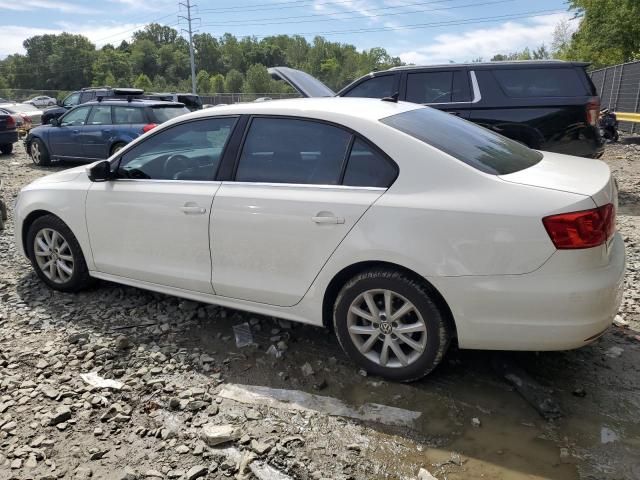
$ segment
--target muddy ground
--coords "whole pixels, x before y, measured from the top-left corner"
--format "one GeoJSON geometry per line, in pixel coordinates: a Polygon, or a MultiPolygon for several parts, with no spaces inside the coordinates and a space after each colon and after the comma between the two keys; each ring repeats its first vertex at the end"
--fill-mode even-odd
{"type": "MultiPolygon", "coordinates": [[[[621,184],[619,227],[627,243],[628,265],[626,291],[620,314],[625,327],[616,326],[594,344],[576,351],[545,353],[497,353],[451,349],[440,368],[424,380],[405,386],[362,375],[345,357],[330,332],[103,282],[90,291],[75,295],[52,292],[36,279],[27,261],[16,254],[11,213],[6,231],[0,233],[0,479],[113,478],[363,479],[427,479],[426,469],[437,479],[580,479],[609,480],[640,479],[640,336],[640,228],[640,137],[608,146],[605,157],[621,184]],[[303,409],[272,398],[291,393],[265,389],[261,395],[249,395],[255,386],[306,392],[315,395],[298,399],[303,409]],[[533,392],[514,388],[496,365],[506,365],[533,386],[533,392]],[[233,327],[248,322],[255,345],[237,348],[233,327]],[[80,376],[91,372],[114,383],[107,386],[91,386],[95,378],[80,376]],[[347,417],[328,415],[342,408],[347,417]],[[393,411],[373,404],[397,407],[393,411]]],[[[5,180],[4,198],[10,206],[20,188],[36,178],[69,166],[34,167],[19,146],[13,155],[0,157],[0,177],[5,180]]]]}

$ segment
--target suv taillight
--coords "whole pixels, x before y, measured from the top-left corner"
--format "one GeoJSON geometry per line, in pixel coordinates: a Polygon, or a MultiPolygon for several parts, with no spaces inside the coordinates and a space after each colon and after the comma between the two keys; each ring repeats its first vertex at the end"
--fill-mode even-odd
{"type": "Polygon", "coordinates": [[[600,112],[600,101],[598,97],[596,97],[587,103],[586,110],[586,120],[588,124],[592,126],[596,126],[597,124],[600,112]]]}
{"type": "Polygon", "coordinates": [[[144,125],[142,129],[143,133],[145,133],[151,130],[157,126],[158,125],[154,123],[150,123],[145,125],[144,125]]]}
{"type": "Polygon", "coordinates": [[[13,116],[11,115],[10,114],[7,118],[6,125],[7,128],[15,128],[16,126],[16,122],[13,116]]]}
{"type": "Polygon", "coordinates": [[[615,217],[616,213],[613,204],[608,204],[597,208],[581,211],[554,215],[543,218],[542,222],[556,248],[561,249],[580,249],[596,247],[605,243],[613,234],[615,230],[615,217]]]}

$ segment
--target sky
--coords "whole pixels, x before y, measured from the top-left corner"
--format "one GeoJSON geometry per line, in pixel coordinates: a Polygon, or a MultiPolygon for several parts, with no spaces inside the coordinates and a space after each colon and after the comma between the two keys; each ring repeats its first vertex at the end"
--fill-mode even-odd
{"type": "MultiPolygon", "coordinates": [[[[499,53],[507,53],[545,44],[550,47],[555,26],[562,20],[569,20],[573,28],[577,27],[563,0],[215,0],[192,0],[195,30],[218,36],[228,32],[240,37],[253,35],[259,38],[275,34],[301,34],[310,40],[316,35],[322,35],[330,40],[353,44],[360,50],[383,46],[392,56],[398,56],[407,63],[427,64],[470,61],[479,58],[486,60],[499,53]]],[[[178,29],[186,28],[186,9],[176,0],[0,0],[0,59],[12,53],[25,53],[21,42],[34,35],[66,32],[85,35],[99,47],[107,43],[118,44],[124,39],[129,39],[134,31],[153,21],[178,29]]]]}

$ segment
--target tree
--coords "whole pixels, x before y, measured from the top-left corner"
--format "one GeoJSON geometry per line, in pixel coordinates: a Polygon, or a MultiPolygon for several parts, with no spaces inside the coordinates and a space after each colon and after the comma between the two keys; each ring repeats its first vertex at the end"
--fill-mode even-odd
{"type": "Polygon", "coordinates": [[[153,85],[149,77],[145,74],[141,73],[136,79],[134,82],[134,87],[137,88],[145,90],[151,90],[153,85]]]}
{"type": "Polygon", "coordinates": [[[570,23],[566,20],[561,20],[556,26],[553,33],[553,37],[551,47],[552,56],[555,58],[562,59],[566,58],[568,50],[570,46],[572,36],[570,23]]]}
{"type": "Polygon", "coordinates": [[[205,93],[209,93],[210,81],[209,74],[204,70],[199,70],[196,76],[196,88],[197,92],[201,94],[205,93]]]}
{"type": "Polygon", "coordinates": [[[269,90],[271,79],[266,67],[261,64],[255,64],[248,68],[244,85],[244,91],[247,93],[267,93],[269,90]]]}
{"type": "Polygon", "coordinates": [[[225,88],[224,84],[225,80],[224,76],[221,74],[217,74],[210,77],[210,84],[209,89],[210,93],[224,93],[225,88]]]}
{"type": "Polygon", "coordinates": [[[636,59],[636,52],[640,51],[640,2],[636,0],[570,0],[570,10],[574,11],[580,22],[577,30],[573,35],[566,53],[567,59],[589,61],[596,67],[627,62],[636,59]]]}
{"type": "Polygon", "coordinates": [[[241,72],[234,69],[228,72],[225,78],[225,91],[229,93],[238,93],[242,91],[242,87],[244,82],[244,78],[241,72]]]}

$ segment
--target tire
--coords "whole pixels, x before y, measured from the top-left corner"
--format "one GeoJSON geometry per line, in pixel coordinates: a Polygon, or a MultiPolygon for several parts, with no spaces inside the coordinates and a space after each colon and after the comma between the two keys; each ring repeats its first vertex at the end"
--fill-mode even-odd
{"type": "Polygon", "coordinates": [[[32,160],[35,165],[42,166],[47,166],[51,164],[50,155],[46,146],[42,140],[38,138],[34,138],[31,144],[29,152],[32,160]]]}
{"type": "Polygon", "coordinates": [[[431,372],[441,361],[450,343],[451,335],[446,316],[439,306],[431,289],[410,276],[395,270],[382,268],[366,271],[357,275],[345,284],[334,303],[333,324],[339,343],[350,358],[368,372],[391,380],[407,382],[419,379],[431,372]],[[383,315],[371,316],[367,293],[371,295],[374,305],[383,315]],[[413,308],[392,323],[393,315],[410,305],[413,308]],[[390,292],[391,306],[385,317],[384,306],[387,301],[385,291],[390,292]],[[376,332],[375,337],[366,333],[358,334],[354,332],[359,326],[362,333],[368,327],[376,332]],[[358,306],[360,313],[375,319],[372,323],[352,311],[358,306]],[[386,342],[388,355],[385,363],[383,356],[386,342]],[[398,348],[405,361],[400,360],[400,355],[396,354],[398,348]],[[389,319],[388,312],[392,314],[389,319]]]}
{"type": "Polygon", "coordinates": [[[8,155],[12,153],[13,151],[13,144],[9,143],[10,144],[4,144],[0,145],[0,152],[3,154],[8,155]]]}
{"type": "Polygon", "coordinates": [[[26,239],[26,243],[28,256],[36,273],[41,280],[51,288],[63,292],[77,292],[90,286],[93,282],[88,272],[88,268],[78,241],[67,225],[59,218],[54,215],[46,215],[36,219],[29,228],[26,239]],[[51,251],[48,247],[52,244],[59,249],[54,257],[37,254],[46,251],[51,251]],[[55,268],[46,266],[50,260],[54,261],[55,268]],[[46,250],[40,245],[47,245],[46,250]],[[61,262],[66,268],[60,267],[61,262]],[[38,246],[36,251],[36,241],[38,246]]]}
{"type": "Polygon", "coordinates": [[[111,156],[121,149],[125,146],[126,146],[126,143],[120,142],[118,142],[112,146],[110,152],[110,156],[111,156]]]}

